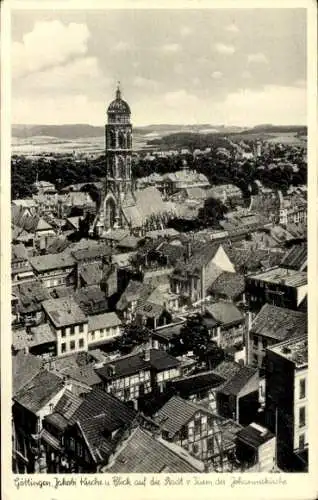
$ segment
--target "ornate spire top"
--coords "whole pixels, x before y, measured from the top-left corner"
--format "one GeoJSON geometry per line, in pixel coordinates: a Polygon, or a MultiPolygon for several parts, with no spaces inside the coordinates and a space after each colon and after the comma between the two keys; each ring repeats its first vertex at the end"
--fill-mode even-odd
{"type": "Polygon", "coordinates": [[[121,99],[121,92],[120,85],[120,81],[118,81],[117,84],[116,95],[116,99],[119,100],[121,99]]]}

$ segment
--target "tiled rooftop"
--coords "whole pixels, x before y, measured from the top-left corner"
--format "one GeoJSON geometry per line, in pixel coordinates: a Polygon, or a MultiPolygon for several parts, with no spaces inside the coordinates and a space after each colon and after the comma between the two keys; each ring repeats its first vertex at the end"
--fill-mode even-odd
{"type": "Polygon", "coordinates": [[[269,350],[285,358],[294,363],[297,368],[302,368],[308,366],[308,336],[300,336],[302,337],[293,338],[275,345],[269,348],[269,350]]]}
{"type": "Polygon", "coordinates": [[[36,413],[48,403],[58,392],[62,390],[64,383],[62,378],[51,372],[44,370],[42,370],[30,380],[18,391],[14,397],[14,400],[22,406],[26,408],[31,412],[36,413]]]}
{"type": "Polygon", "coordinates": [[[256,449],[263,444],[275,436],[267,429],[254,423],[252,423],[237,433],[237,439],[243,442],[256,449]]]}
{"type": "Polygon", "coordinates": [[[16,355],[12,357],[12,370],[13,396],[39,372],[42,366],[42,360],[37,357],[30,354],[27,354],[20,350],[16,355]]]}
{"type": "Polygon", "coordinates": [[[214,319],[221,325],[229,325],[241,322],[245,319],[239,309],[232,303],[226,302],[216,302],[206,307],[206,314],[210,315],[214,319]]]}
{"type": "Polygon", "coordinates": [[[286,268],[298,270],[306,266],[307,260],[307,244],[302,244],[300,245],[295,245],[290,248],[285,254],[281,262],[281,267],[286,267],[286,268]]]}
{"type": "Polygon", "coordinates": [[[223,271],[216,279],[211,286],[209,290],[210,293],[234,299],[241,295],[245,289],[245,280],[244,275],[223,271]]]}
{"type": "Polygon", "coordinates": [[[224,394],[231,396],[235,396],[239,395],[240,391],[244,388],[251,378],[257,373],[257,369],[252,368],[247,366],[241,366],[241,369],[229,380],[219,387],[219,391],[224,394]]]}
{"type": "Polygon", "coordinates": [[[307,332],[307,313],[301,312],[279,307],[269,304],[265,304],[252,323],[251,332],[253,334],[264,336],[281,341],[294,336],[303,334],[307,332]]]}
{"type": "Polygon", "coordinates": [[[257,280],[275,284],[282,284],[287,286],[296,287],[307,285],[307,273],[299,271],[292,269],[287,269],[280,267],[276,267],[263,272],[259,273],[249,276],[249,277],[257,280]]]}
{"type": "Polygon", "coordinates": [[[56,328],[66,327],[67,326],[74,325],[87,322],[87,318],[83,312],[77,304],[72,298],[60,298],[56,299],[52,299],[44,301],[42,305],[46,313],[49,317],[53,323],[56,328]]]}
{"type": "Polygon", "coordinates": [[[109,363],[107,363],[101,368],[96,370],[97,374],[103,378],[109,380],[116,378],[124,377],[135,374],[142,370],[148,370],[152,367],[157,371],[161,371],[179,366],[180,362],[175,358],[162,350],[150,349],[150,359],[148,362],[143,353],[131,354],[116,359],[109,363]],[[113,369],[113,374],[110,374],[110,369],[113,369]]]}
{"type": "Polygon", "coordinates": [[[92,331],[104,328],[108,328],[113,327],[120,326],[122,323],[117,314],[113,312],[108,312],[110,313],[106,313],[90,316],[89,315],[88,322],[88,331],[92,331]]]}
{"type": "Polygon", "coordinates": [[[108,468],[107,466],[102,472],[115,473],[158,473],[162,472],[177,473],[196,473],[200,471],[189,463],[186,458],[187,455],[183,458],[175,453],[161,440],[156,439],[148,432],[138,427],[132,433],[119,449],[108,468]]]}
{"type": "Polygon", "coordinates": [[[72,256],[67,252],[62,252],[55,254],[50,254],[37,256],[30,259],[31,266],[37,271],[40,272],[50,271],[51,270],[74,266],[75,262],[72,256]]]}
{"type": "Polygon", "coordinates": [[[157,413],[154,417],[155,422],[164,430],[168,432],[172,435],[174,435],[181,430],[181,428],[189,422],[200,409],[192,403],[178,396],[173,396],[157,413]]]}

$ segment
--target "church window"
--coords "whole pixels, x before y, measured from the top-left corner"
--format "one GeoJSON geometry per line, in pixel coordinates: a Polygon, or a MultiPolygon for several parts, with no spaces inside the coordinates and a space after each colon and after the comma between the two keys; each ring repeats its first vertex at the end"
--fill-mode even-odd
{"type": "Polygon", "coordinates": [[[125,178],[125,163],[123,158],[122,157],[118,157],[118,176],[121,178],[125,178]]]}

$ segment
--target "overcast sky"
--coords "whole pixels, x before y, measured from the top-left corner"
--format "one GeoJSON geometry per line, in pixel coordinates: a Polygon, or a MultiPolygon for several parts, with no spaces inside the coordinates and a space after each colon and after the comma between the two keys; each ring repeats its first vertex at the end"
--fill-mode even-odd
{"type": "Polygon", "coordinates": [[[80,11],[17,11],[12,13],[12,123],[38,124],[87,123],[101,126],[105,119],[105,108],[113,97],[117,80],[121,80],[122,94],[132,108],[132,120],[135,125],[158,123],[201,123],[243,125],[252,125],[264,123],[285,124],[306,124],[306,11],[302,9],[257,9],[160,10],[80,11]]]}

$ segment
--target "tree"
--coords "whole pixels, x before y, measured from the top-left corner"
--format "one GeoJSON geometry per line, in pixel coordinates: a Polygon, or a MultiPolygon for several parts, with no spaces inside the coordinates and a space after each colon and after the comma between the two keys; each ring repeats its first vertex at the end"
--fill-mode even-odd
{"type": "Polygon", "coordinates": [[[115,347],[123,354],[129,354],[134,348],[147,342],[150,338],[150,334],[151,334],[150,330],[142,326],[132,324],[126,326],[122,336],[116,341],[115,347]]]}
{"type": "Polygon", "coordinates": [[[207,225],[212,226],[219,226],[219,221],[223,219],[225,214],[228,210],[227,208],[220,200],[210,197],[205,200],[203,207],[199,209],[198,218],[207,225]]]}
{"type": "Polygon", "coordinates": [[[184,354],[192,350],[195,356],[199,352],[198,350],[209,342],[209,333],[207,328],[204,324],[201,316],[198,314],[196,315],[190,316],[185,324],[181,329],[179,335],[173,337],[171,342],[172,346],[170,352],[172,355],[177,356],[184,354]]]}
{"type": "Polygon", "coordinates": [[[217,346],[216,342],[210,340],[208,343],[200,346],[197,351],[197,356],[200,362],[204,362],[209,370],[213,369],[221,362],[225,359],[225,354],[223,350],[217,346]]]}

